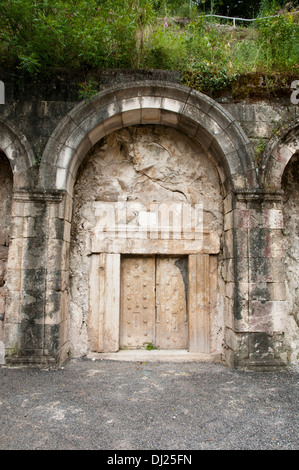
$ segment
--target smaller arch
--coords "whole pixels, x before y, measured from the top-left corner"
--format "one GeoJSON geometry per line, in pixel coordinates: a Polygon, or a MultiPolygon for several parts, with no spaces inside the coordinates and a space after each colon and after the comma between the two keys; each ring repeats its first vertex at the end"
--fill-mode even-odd
{"type": "Polygon", "coordinates": [[[31,186],[30,181],[30,168],[32,168],[34,164],[34,153],[29,142],[25,136],[17,127],[14,123],[6,119],[0,119],[0,149],[4,152],[10,163],[14,178],[14,187],[26,187],[31,186]]]}
{"type": "Polygon", "coordinates": [[[294,154],[299,151],[299,120],[296,120],[292,125],[287,128],[282,135],[277,135],[270,140],[263,155],[262,166],[262,184],[266,190],[276,191],[280,191],[282,178],[284,171],[288,163],[294,154]]]}

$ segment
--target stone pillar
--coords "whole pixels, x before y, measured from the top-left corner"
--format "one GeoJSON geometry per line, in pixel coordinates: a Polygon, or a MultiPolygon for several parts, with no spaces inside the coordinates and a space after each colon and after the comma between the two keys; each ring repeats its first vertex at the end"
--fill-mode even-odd
{"type": "Polygon", "coordinates": [[[60,339],[62,275],[62,254],[65,249],[65,235],[64,208],[62,207],[63,195],[60,191],[51,191],[27,190],[23,189],[15,192],[12,204],[11,219],[11,239],[7,269],[7,299],[5,325],[5,346],[6,364],[53,364],[57,361],[60,339]],[[59,217],[59,207],[61,212],[59,217]]]}
{"type": "Polygon", "coordinates": [[[89,339],[90,345],[90,350],[100,352],[115,352],[119,350],[119,325],[120,303],[120,254],[101,253],[92,255],[89,280],[90,285],[89,288],[90,293],[89,298],[90,311],[89,322],[89,327],[90,335],[89,339]]]}
{"type": "Polygon", "coordinates": [[[188,266],[189,276],[188,296],[189,304],[189,352],[210,353],[210,315],[211,311],[210,304],[210,256],[207,254],[193,254],[189,256],[188,266]]]}
{"type": "Polygon", "coordinates": [[[285,307],[284,251],[282,234],[283,224],[281,195],[261,192],[236,193],[233,208],[233,226],[231,236],[233,240],[233,250],[230,254],[234,273],[233,322],[229,326],[231,330],[229,336],[229,346],[233,351],[233,361],[235,366],[261,370],[262,369],[276,368],[285,366],[286,360],[283,337],[284,333],[285,307]]]}

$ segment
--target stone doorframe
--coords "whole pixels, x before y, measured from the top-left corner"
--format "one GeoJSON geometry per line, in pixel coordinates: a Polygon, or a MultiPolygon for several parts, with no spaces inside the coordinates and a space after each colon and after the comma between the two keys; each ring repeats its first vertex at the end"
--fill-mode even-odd
{"type": "Polygon", "coordinates": [[[203,227],[203,208],[201,204],[191,205],[179,202],[169,202],[141,204],[136,201],[132,202],[122,201],[115,202],[95,201],[93,204],[96,216],[96,223],[93,229],[90,246],[91,256],[89,279],[89,350],[97,352],[114,352],[119,350],[120,342],[120,333],[121,259],[122,255],[145,256],[161,255],[166,256],[188,256],[188,310],[187,314],[189,322],[188,351],[206,354],[210,354],[210,315],[215,313],[217,277],[217,256],[220,250],[219,236],[203,227]],[[132,213],[136,214],[134,220],[129,217],[132,213]]]}
{"type": "MultiPolygon", "coordinates": [[[[121,255],[157,255],[157,249],[157,240],[143,239],[143,243],[136,246],[130,239],[128,244],[125,239],[114,253],[109,252],[103,253],[98,251],[106,244],[101,240],[94,240],[89,275],[89,342],[90,350],[98,352],[114,352],[119,350],[120,316],[120,302],[121,288],[120,284],[121,268],[121,255]]],[[[220,247],[219,236],[205,232],[202,240],[167,240],[162,250],[158,254],[163,255],[188,255],[188,287],[189,351],[206,354],[210,354],[210,315],[214,313],[217,292],[217,257],[220,247]],[[181,250],[177,251],[180,245],[181,250]]]]}
{"type": "MultiPolygon", "coordinates": [[[[117,352],[120,347],[120,282],[121,254],[102,253],[92,255],[89,282],[89,350],[97,352],[117,352]]],[[[188,318],[189,322],[188,341],[188,351],[207,355],[211,354],[210,345],[210,316],[215,308],[217,279],[217,258],[208,254],[190,254],[188,258],[188,318]]]]}

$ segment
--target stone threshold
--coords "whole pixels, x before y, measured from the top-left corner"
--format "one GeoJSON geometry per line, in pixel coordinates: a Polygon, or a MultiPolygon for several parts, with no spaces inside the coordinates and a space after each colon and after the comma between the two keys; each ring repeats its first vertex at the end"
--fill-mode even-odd
{"type": "Polygon", "coordinates": [[[120,350],[116,352],[104,353],[97,353],[93,352],[88,354],[86,358],[93,360],[100,360],[104,359],[106,360],[138,362],[216,362],[218,363],[222,361],[221,354],[215,354],[193,353],[186,350],[143,350],[139,349],[137,350],[120,350]]]}

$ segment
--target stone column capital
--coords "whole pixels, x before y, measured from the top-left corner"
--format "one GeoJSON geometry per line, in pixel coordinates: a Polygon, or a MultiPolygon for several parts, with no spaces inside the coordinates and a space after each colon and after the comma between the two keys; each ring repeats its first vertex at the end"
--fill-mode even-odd
{"type": "Polygon", "coordinates": [[[18,188],[14,190],[13,197],[14,200],[20,202],[26,202],[57,203],[61,202],[65,193],[65,190],[58,190],[54,189],[48,190],[41,189],[25,188],[18,188]]]}

